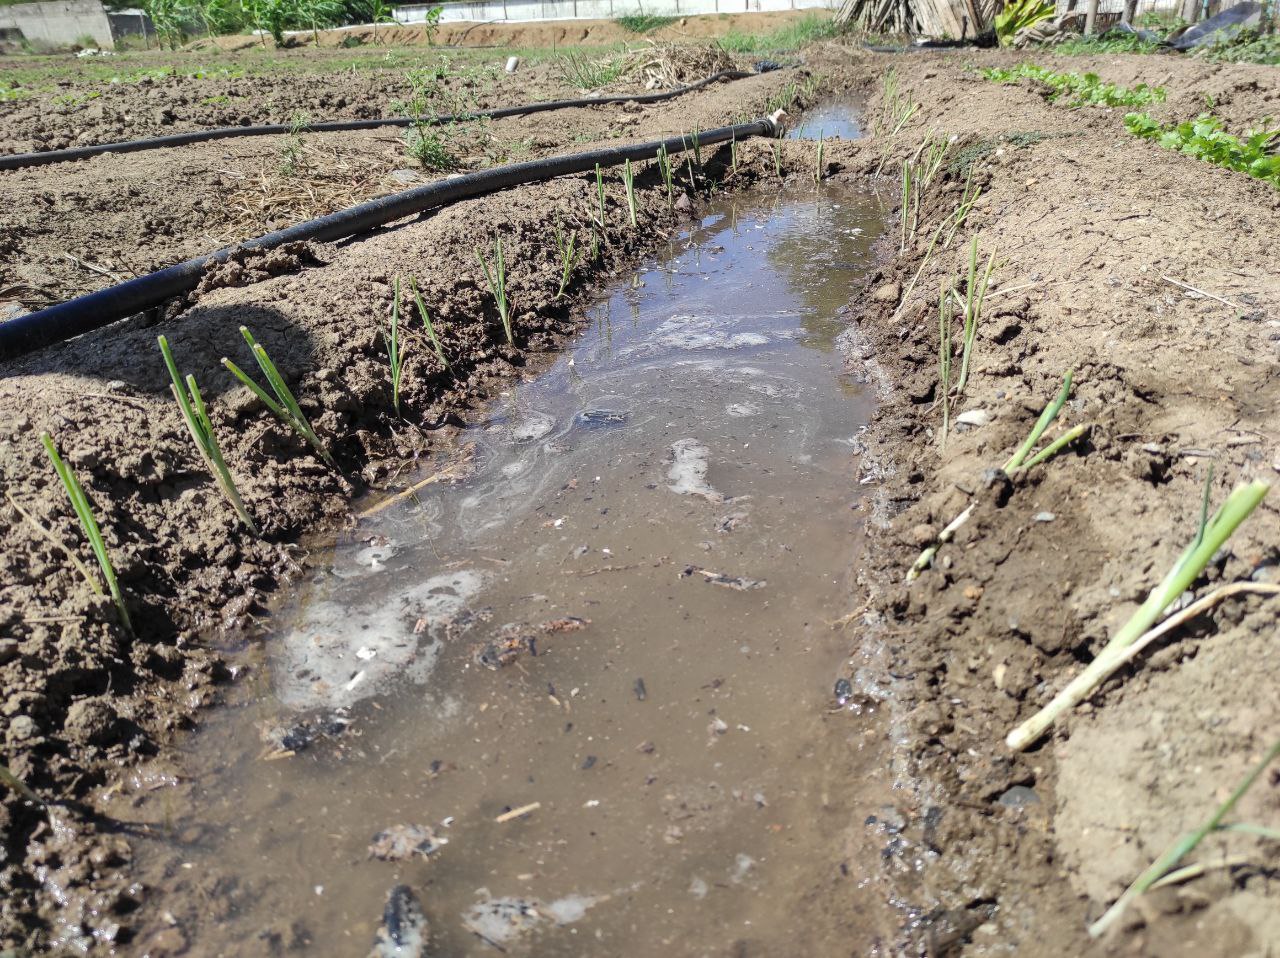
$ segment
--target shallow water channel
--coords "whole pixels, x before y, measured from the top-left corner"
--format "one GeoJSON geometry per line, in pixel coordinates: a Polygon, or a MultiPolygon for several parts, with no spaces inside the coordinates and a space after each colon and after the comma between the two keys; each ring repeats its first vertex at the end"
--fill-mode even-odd
{"type": "Polygon", "coordinates": [[[851,610],[861,510],[855,441],[870,412],[870,391],[846,370],[837,342],[851,285],[865,268],[884,213],[874,194],[827,186],[720,199],[708,216],[588,310],[589,326],[546,370],[504,393],[460,439],[458,475],[366,517],[336,541],[271,621],[268,640],[248,650],[240,703],[213,712],[188,747],[179,783],[115,812],[147,823],[137,862],[195,954],[367,955],[393,885],[411,887],[430,922],[433,955],[777,955],[864,953],[874,931],[853,907],[874,861],[858,861],[848,838],[883,801],[876,777],[883,729],[876,711],[833,710],[832,687],[850,643],[831,623],[851,610]],[[374,834],[400,825],[376,844],[397,861],[370,856],[374,834]],[[535,803],[538,807],[502,822],[503,813],[535,803]]]}

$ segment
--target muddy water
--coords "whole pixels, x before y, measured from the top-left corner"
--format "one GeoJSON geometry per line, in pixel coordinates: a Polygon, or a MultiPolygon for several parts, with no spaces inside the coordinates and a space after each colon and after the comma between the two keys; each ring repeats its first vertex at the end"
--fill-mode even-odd
{"type": "Polygon", "coordinates": [[[831,625],[850,609],[861,510],[855,449],[871,400],[841,359],[839,310],[867,260],[883,211],[869,193],[813,188],[729,199],[589,311],[590,328],[547,369],[503,395],[458,443],[459,475],[367,517],[343,535],[257,641],[243,651],[245,701],[215,713],[189,745],[177,785],[127,794],[114,814],[145,825],[137,862],[193,954],[367,954],[389,890],[401,882],[414,890],[431,925],[432,954],[645,955],[866,954],[876,934],[873,853],[860,853],[863,821],[884,803],[878,774],[883,727],[876,708],[833,709],[832,686],[848,652],[848,638],[831,625]],[[370,857],[372,836],[397,825],[430,828],[437,849],[392,862],[370,857]],[[504,813],[536,802],[534,810],[500,823],[504,813]]]}
{"type": "Polygon", "coordinates": [[[818,105],[801,115],[785,136],[789,139],[858,139],[862,134],[860,118],[863,112],[860,101],[850,99],[831,101],[818,105]]]}

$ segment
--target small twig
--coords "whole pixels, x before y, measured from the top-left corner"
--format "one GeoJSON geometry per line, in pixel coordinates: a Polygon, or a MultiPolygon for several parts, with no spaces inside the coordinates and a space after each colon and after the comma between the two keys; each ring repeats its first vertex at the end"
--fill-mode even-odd
{"type": "Polygon", "coordinates": [[[474,457],[470,456],[464,460],[457,462],[397,493],[371,507],[356,514],[358,520],[370,517],[411,496],[427,486],[448,479],[456,478],[459,469],[472,462],[474,457]]]}
{"type": "Polygon", "coordinates": [[[98,581],[90,572],[88,568],[67,546],[57,539],[51,531],[41,526],[37,520],[20,506],[10,493],[6,489],[5,496],[11,506],[29,525],[67,557],[98,596],[103,595],[102,589],[98,581]]]}
{"type": "Polygon", "coordinates": [[[124,282],[124,279],[117,273],[105,268],[76,257],[68,252],[64,252],[63,256],[75,264],[85,269],[107,277],[118,283],[124,282]]]}
{"type": "Polygon", "coordinates": [[[925,549],[916,560],[907,574],[907,582],[914,581],[924,569],[928,567],[942,545],[951,540],[959,529],[968,521],[977,503],[972,503],[941,531],[936,542],[925,549]]]}
{"type": "Polygon", "coordinates": [[[1180,288],[1193,293],[1216,300],[1241,312],[1246,311],[1246,308],[1238,304],[1217,295],[1181,282],[1161,274],[1160,278],[1165,281],[1180,288]]]}
{"type": "Polygon", "coordinates": [[[987,299],[1014,292],[1019,291],[1035,286],[1039,285],[1038,281],[1033,281],[1020,285],[991,291],[986,294],[987,299]]]}
{"type": "Polygon", "coordinates": [[[499,824],[508,822],[525,816],[541,808],[541,802],[533,802],[508,811],[496,817],[494,821],[499,824]]]}
{"type": "Polygon", "coordinates": [[[1249,856],[1238,855],[1225,857],[1212,861],[1194,864],[1170,872],[1162,878],[1152,884],[1148,890],[1152,890],[1192,879],[1212,870],[1235,867],[1248,864],[1250,860],[1249,856]]]}
{"type": "Polygon", "coordinates": [[[1107,673],[1108,676],[1134,659],[1148,646],[1174,629],[1198,616],[1231,595],[1246,593],[1269,595],[1280,595],[1280,585],[1248,582],[1235,582],[1218,589],[1169,617],[1139,638],[1115,660],[1113,669],[1107,673]]]}

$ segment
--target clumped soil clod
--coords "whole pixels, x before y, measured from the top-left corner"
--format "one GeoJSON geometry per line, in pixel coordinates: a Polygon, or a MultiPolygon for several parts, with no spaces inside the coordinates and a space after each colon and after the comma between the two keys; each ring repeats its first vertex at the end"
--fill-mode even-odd
{"type": "MultiPolygon", "coordinates": [[[[880,109],[883,71],[895,65],[899,95],[920,103],[895,134],[824,146],[819,175],[856,182],[882,168],[888,183],[930,136],[957,136],[920,202],[921,228],[904,242],[890,229],[879,276],[851,296],[855,365],[884,388],[862,465],[879,494],[850,637],[888,648],[903,734],[895,738],[901,820],[876,867],[906,911],[896,951],[909,954],[1103,954],[1084,929],[1157,854],[1218,804],[1280,729],[1275,603],[1259,595],[1232,598],[1110,682],[1032,752],[1011,754],[1004,735],[1048,700],[1126,619],[1195,528],[1207,463],[1216,465],[1218,500],[1238,479],[1280,479],[1279,281],[1259,254],[1280,239],[1280,196],[1271,187],[1137,140],[1124,130],[1122,112],[1051,103],[1033,86],[997,87],[966,69],[971,62],[1009,68],[1029,56],[971,52],[884,59],[843,44],[809,48],[805,67],[880,109]],[[941,284],[963,276],[974,231],[998,249],[960,415],[940,450],[937,296],[941,284]],[[1075,382],[1056,429],[1089,422],[1088,438],[1013,481],[987,471],[1008,459],[1070,368],[1075,382]],[[975,183],[983,189],[955,243],[930,252],[929,237],[975,183]],[[912,585],[903,580],[915,557],[971,502],[973,514],[912,585]],[[1164,277],[1214,292],[1244,309],[1189,295],[1164,277]]],[[[0,572],[0,721],[9,769],[44,796],[68,802],[44,813],[3,792],[0,947],[125,943],[144,890],[130,885],[128,843],[93,819],[93,792],[186,726],[228,676],[200,634],[251,617],[304,563],[295,543],[305,530],[345,521],[353,492],[384,484],[439,445],[499,381],[522,373],[575,329],[572,305],[592,278],[633,260],[697,204],[673,204],[654,164],[637,174],[635,230],[616,170],[607,182],[607,226],[598,227],[595,177],[573,177],[465,203],[356,242],[241,257],[216,269],[188,304],[30,357],[0,380],[0,480],[32,519],[90,560],[37,437],[49,430],[92,501],[139,634],[132,640],[59,549],[5,504],[0,572]],[[164,332],[183,371],[195,373],[261,539],[242,532],[184,432],[154,343],[164,332]],[[242,352],[241,324],[262,341],[341,467],[331,471],[219,366],[242,352]],[[399,387],[404,420],[393,418],[385,330],[396,279],[414,276],[451,364],[446,369],[422,329],[401,327],[412,356],[399,387]],[[516,345],[509,345],[474,255],[502,236],[516,345]],[[595,228],[600,258],[556,301],[563,271],[554,228],[577,231],[585,260],[595,228]]],[[[227,143],[5,175],[3,288],[23,285],[51,301],[111,282],[76,260],[126,274],[190,256],[244,235],[221,233],[218,189],[273,162],[278,145],[227,143]]],[[[1119,946],[1148,955],[1261,954],[1280,934],[1264,843],[1237,836],[1206,842],[1257,862],[1156,892],[1131,909],[1119,946]]],[[[758,113],[797,74],[789,69],[645,109],[589,110],[491,124],[486,145],[524,156],[713,126],[758,113]]],[[[1203,111],[1205,92],[1235,129],[1274,113],[1280,94],[1273,70],[1133,56],[1084,60],[1041,56],[1041,66],[1166,87],[1157,120],[1187,119],[1203,111]]],[[[1234,536],[1205,578],[1277,582],[1280,501],[1274,494],[1234,536]]],[[[730,187],[815,177],[813,144],[770,144],[741,143],[730,187]]],[[[334,147],[392,172],[403,164],[398,140],[348,136],[334,147]]],[[[1277,786],[1267,778],[1239,804],[1241,819],[1276,824],[1277,786]]]]}

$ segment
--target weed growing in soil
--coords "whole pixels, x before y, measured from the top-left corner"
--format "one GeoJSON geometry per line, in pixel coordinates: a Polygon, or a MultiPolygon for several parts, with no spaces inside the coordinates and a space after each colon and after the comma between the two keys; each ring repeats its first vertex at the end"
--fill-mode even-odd
{"type": "Polygon", "coordinates": [[[672,204],[673,200],[673,178],[672,163],[668,152],[664,144],[659,149],[657,153],[657,160],[662,178],[666,189],[667,197],[669,208],[672,204]]]}
{"type": "Polygon", "coordinates": [[[629,159],[627,159],[624,164],[622,176],[626,191],[630,222],[633,228],[637,228],[637,211],[634,187],[634,173],[629,159]]]}
{"type": "Polygon", "coordinates": [[[90,504],[76,475],[63,461],[49,433],[45,432],[40,434],[40,439],[68,496],[98,562],[124,628],[132,634],[133,629],[115,571],[90,504]]]}
{"type": "Polygon", "coordinates": [[[253,534],[258,535],[258,530],[247,510],[226,464],[201,395],[193,375],[188,375],[184,380],[179,373],[166,337],[161,335],[157,339],[167,369],[171,378],[171,390],[198,451],[223,494],[241,521],[253,534]]]}
{"type": "Polygon", "coordinates": [[[561,262],[561,277],[558,289],[554,299],[558,300],[562,297],[567,287],[576,258],[576,251],[577,237],[576,233],[570,233],[566,239],[564,232],[558,224],[554,228],[555,239],[561,262]]]}
{"type": "Polygon", "coordinates": [[[605,199],[603,183],[603,178],[601,165],[598,162],[595,166],[598,206],[598,219],[599,225],[603,228],[605,225],[605,199]]]}
{"type": "Polygon", "coordinates": [[[811,15],[791,23],[773,32],[764,34],[744,34],[732,30],[719,39],[720,46],[728,52],[745,54],[794,50],[813,42],[838,35],[840,28],[831,17],[811,15]]]}
{"type": "Polygon", "coordinates": [[[477,249],[476,254],[482,268],[486,281],[495,300],[508,344],[514,345],[506,285],[506,269],[501,237],[495,238],[495,256],[492,270],[481,251],[477,249]]]}
{"type": "Polygon", "coordinates": [[[411,288],[419,314],[437,357],[446,369],[451,369],[451,365],[446,357],[435,327],[425,303],[422,298],[414,278],[410,277],[411,288]]]}
{"type": "Polygon", "coordinates": [[[477,105],[474,96],[469,91],[474,84],[467,82],[468,78],[456,72],[451,61],[443,56],[433,66],[408,71],[406,77],[411,87],[408,99],[392,103],[392,111],[410,119],[414,122],[404,135],[405,152],[425,169],[444,170],[453,168],[456,164],[450,143],[468,132],[473,124],[484,122],[473,115],[477,105]],[[449,83],[451,76],[458,81],[454,86],[449,83]]]}
{"type": "Polygon", "coordinates": [[[336,464],[319,439],[292,393],[264,348],[256,341],[247,327],[241,326],[240,331],[275,396],[274,400],[251,378],[225,356],[221,364],[247,387],[286,425],[311,445],[324,462],[337,471],[336,464]]]}
{"type": "Polygon", "coordinates": [[[781,145],[780,141],[775,141],[772,148],[775,170],[775,174],[782,180],[781,153],[781,145]]]}
{"type": "Polygon", "coordinates": [[[401,416],[400,401],[400,387],[403,357],[400,350],[399,329],[400,307],[400,280],[397,276],[393,281],[393,302],[389,330],[383,332],[383,338],[388,354],[392,387],[393,408],[397,416],[401,416]]]}
{"type": "Polygon", "coordinates": [[[1132,901],[1164,879],[1170,878],[1176,865],[1196,848],[1205,837],[1218,830],[1235,830],[1256,833],[1273,839],[1280,838],[1280,831],[1252,825],[1224,825],[1223,820],[1266,769],[1280,754],[1280,739],[1270,748],[1233,791],[1200,826],[1180,838],[1155,860],[1129,887],[1104,915],[1090,926],[1088,930],[1091,937],[1099,937],[1120,918],[1132,901]]]}
{"type": "Polygon", "coordinates": [[[872,137],[885,138],[881,159],[876,171],[877,176],[885,165],[892,150],[894,140],[921,105],[914,101],[910,92],[904,93],[900,90],[897,70],[891,67],[886,73],[882,82],[881,110],[873,119],[871,126],[872,137]]]}
{"type": "Polygon", "coordinates": [[[1147,114],[1131,113],[1125,117],[1125,125],[1132,134],[1153,140],[1162,146],[1265,181],[1280,189],[1280,156],[1275,151],[1280,142],[1280,127],[1248,130],[1243,140],[1224,131],[1222,120],[1204,113],[1195,120],[1163,127],[1147,114]]]}
{"type": "Polygon", "coordinates": [[[961,369],[956,388],[956,398],[962,396],[968,381],[971,365],[971,358],[982,307],[995,262],[995,252],[991,251],[984,269],[980,276],[978,272],[978,237],[974,236],[971,242],[966,298],[960,303],[963,310],[964,324],[961,369]]]}
{"type": "Polygon", "coordinates": [[[1280,35],[1273,33],[1261,33],[1253,28],[1240,31],[1227,40],[1213,43],[1194,51],[1192,55],[1214,62],[1243,62],[1266,65],[1280,65],[1280,35]]]}
{"type": "Polygon", "coordinates": [[[1074,37],[1054,46],[1054,53],[1070,55],[1099,55],[1119,53],[1152,53],[1161,49],[1160,44],[1144,40],[1136,34],[1116,30],[1094,37],[1074,37]]]}
{"type": "Polygon", "coordinates": [[[813,176],[815,184],[820,183],[823,177],[824,161],[824,143],[821,129],[816,144],[815,168],[813,176]]]}
{"type": "Polygon", "coordinates": [[[1165,100],[1165,89],[1140,84],[1131,89],[1104,82],[1095,74],[1059,73],[1030,64],[1022,64],[1010,69],[987,68],[980,71],[984,79],[1007,84],[1023,79],[1030,79],[1044,84],[1053,90],[1048,97],[1050,103],[1070,95],[1069,106],[1095,105],[1111,107],[1118,106],[1139,106],[1165,100]]]}
{"type": "Polygon", "coordinates": [[[561,76],[567,83],[581,89],[592,90],[600,88],[614,82],[622,73],[625,67],[625,59],[618,57],[607,57],[595,59],[581,53],[571,52],[562,55],[559,59],[559,65],[561,76]]]}
{"type": "Polygon", "coordinates": [[[953,359],[952,334],[953,317],[952,313],[951,290],[944,287],[940,290],[939,309],[939,392],[942,410],[942,423],[940,433],[940,447],[944,449],[949,427],[952,357],[953,359]]]}
{"type": "Polygon", "coordinates": [[[1052,726],[1058,717],[1089,696],[1114,670],[1114,663],[1123,658],[1128,647],[1134,644],[1194,582],[1212,558],[1237,528],[1261,502],[1270,490],[1269,484],[1259,480],[1236,487],[1212,518],[1208,517],[1208,484],[1202,509],[1200,526],[1192,542],[1183,552],[1162,581],[1152,590],[1144,603],[1112,638],[1090,664],[1045,707],[1009,733],[1005,743],[1016,752],[1027,748],[1052,726]]]}

